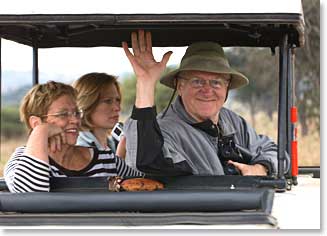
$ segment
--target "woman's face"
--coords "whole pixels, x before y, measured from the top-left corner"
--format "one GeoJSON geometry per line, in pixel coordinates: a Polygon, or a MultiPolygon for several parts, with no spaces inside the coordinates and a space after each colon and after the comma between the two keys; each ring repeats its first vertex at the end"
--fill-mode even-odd
{"type": "Polygon", "coordinates": [[[101,94],[100,99],[95,109],[94,110],[91,115],[91,121],[93,125],[93,128],[112,129],[114,126],[119,120],[119,113],[121,109],[120,105],[121,103],[121,97],[115,85],[116,84],[111,84],[104,89],[101,94]]]}
{"type": "Polygon", "coordinates": [[[78,135],[79,130],[81,123],[81,115],[79,112],[75,99],[68,95],[64,95],[53,101],[48,110],[47,115],[46,122],[57,126],[63,129],[66,136],[67,144],[71,145],[75,145],[78,135]]]}

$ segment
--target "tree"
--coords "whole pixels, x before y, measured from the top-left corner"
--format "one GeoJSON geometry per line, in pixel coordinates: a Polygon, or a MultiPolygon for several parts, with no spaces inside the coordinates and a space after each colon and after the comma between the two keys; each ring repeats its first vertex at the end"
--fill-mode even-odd
{"type": "Polygon", "coordinates": [[[18,106],[7,106],[1,109],[1,136],[7,138],[15,138],[20,137],[26,134],[26,130],[23,123],[20,121],[19,114],[19,110],[18,106]]]}
{"type": "Polygon", "coordinates": [[[123,76],[123,81],[120,85],[122,94],[122,113],[125,115],[129,115],[135,102],[136,94],[136,79],[134,74],[127,74],[123,76]]]}
{"type": "Polygon", "coordinates": [[[296,103],[299,113],[299,120],[302,130],[302,135],[307,135],[308,133],[310,121],[312,122],[319,131],[320,127],[320,2],[315,0],[303,0],[303,8],[305,23],[305,43],[303,48],[296,50],[295,73],[296,99],[296,103]]]}
{"type": "MultiPolygon", "coordinates": [[[[295,80],[296,102],[299,113],[299,121],[302,129],[302,135],[307,135],[309,130],[309,125],[313,123],[315,128],[319,130],[320,126],[320,2],[315,0],[303,0],[303,8],[305,23],[305,43],[303,48],[296,48],[295,71],[295,80]]],[[[248,105],[254,125],[254,114],[260,110],[266,112],[271,118],[273,113],[277,108],[277,90],[271,88],[278,88],[277,84],[278,72],[273,68],[279,68],[276,65],[278,56],[273,57],[265,50],[258,50],[241,48],[228,51],[228,56],[231,60],[231,64],[233,65],[250,78],[250,85],[238,90],[234,98],[248,105]]]]}
{"type": "Polygon", "coordinates": [[[276,70],[276,57],[271,55],[270,49],[246,48],[236,48],[226,52],[227,56],[230,60],[231,65],[236,68],[249,78],[249,85],[242,88],[233,94],[236,100],[248,106],[250,112],[252,125],[255,127],[255,116],[258,111],[263,111],[268,114],[271,119],[274,111],[277,109],[277,82],[278,74],[276,70]]]}
{"type": "MultiPolygon", "coordinates": [[[[123,96],[122,106],[122,110],[123,114],[128,115],[130,114],[133,106],[135,102],[136,94],[136,78],[134,74],[128,74],[124,76],[123,81],[121,84],[121,88],[123,96]]],[[[156,87],[155,102],[157,110],[157,112],[159,112],[166,108],[171,97],[173,93],[173,90],[159,83],[157,83],[156,87]]],[[[176,68],[176,66],[170,66],[165,70],[164,74],[168,73],[176,68]]]]}

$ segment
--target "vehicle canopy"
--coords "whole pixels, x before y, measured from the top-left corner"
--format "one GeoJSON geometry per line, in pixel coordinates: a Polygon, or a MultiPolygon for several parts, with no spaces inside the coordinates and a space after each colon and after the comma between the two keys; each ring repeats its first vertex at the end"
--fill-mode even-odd
{"type": "Polygon", "coordinates": [[[144,1],[138,2],[137,7],[125,7],[129,4],[124,1],[118,1],[106,8],[97,8],[93,5],[86,9],[80,8],[70,8],[66,6],[62,9],[54,8],[50,6],[42,6],[32,8],[27,5],[24,10],[16,7],[11,9],[2,6],[0,12],[0,37],[38,48],[111,46],[120,47],[122,41],[129,41],[131,31],[142,28],[151,31],[153,36],[153,45],[162,47],[167,46],[186,46],[195,41],[217,41],[223,46],[240,46],[273,47],[279,46],[282,36],[287,33],[289,43],[298,47],[304,44],[304,22],[301,1],[292,1],[292,4],[285,4],[282,0],[272,1],[238,1],[234,0],[226,1],[215,1],[215,5],[210,1],[206,0],[200,2],[189,2],[185,4],[178,4],[172,1],[166,2],[159,7],[154,4],[149,5],[144,1]]]}

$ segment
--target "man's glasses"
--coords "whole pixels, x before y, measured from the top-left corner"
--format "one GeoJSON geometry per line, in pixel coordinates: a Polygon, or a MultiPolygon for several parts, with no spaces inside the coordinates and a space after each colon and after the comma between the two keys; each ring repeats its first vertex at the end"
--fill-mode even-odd
{"type": "Polygon", "coordinates": [[[83,115],[83,111],[82,110],[78,110],[76,111],[64,111],[56,113],[44,115],[42,117],[54,116],[54,117],[64,120],[68,120],[70,118],[74,118],[72,117],[79,119],[81,119],[83,115]]]}
{"type": "Polygon", "coordinates": [[[203,88],[208,81],[209,83],[209,85],[214,89],[219,89],[227,87],[230,82],[230,80],[219,78],[208,80],[201,79],[196,77],[189,78],[181,77],[179,75],[179,78],[184,80],[188,82],[191,86],[193,88],[203,88]]]}

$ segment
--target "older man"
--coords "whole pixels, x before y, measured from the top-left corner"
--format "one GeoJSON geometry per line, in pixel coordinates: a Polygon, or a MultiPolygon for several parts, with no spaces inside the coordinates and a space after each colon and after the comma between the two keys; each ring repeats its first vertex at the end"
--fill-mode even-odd
{"type": "Polygon", "coordinates": [[[165,175],[180,175],[184,174],[205,175],[221,175],[238,173],[244,175],[272,175],[276,173],[277,167],[277,146],[272,140],[265,136],[257,135],[254,129],[248,125],[244,119],[233,112],[223,107],[228,95],[228,91],[248,84],[248,79],[242,74],[231,68],[220,45],[213,42],[198,42],[189,46],[181,62],[179,69],[175,70],[161,78],[163,72],[172,52],[165,53],[161,61],[157,62],[153,59],[151,33],[140,30],[131,34],[133,53],[129,51],[127,43],[123,41],[122,45],[137,77],[136,92],[136,99],[131,118],[126,126],[127,151],[126,162],[146,173],[165,175]],[[175,100],[168,108],[165,113],[157,116],[154,102],[155,92],[155,86],[158,79],[163,84],[174,89],[179,93],[175,100]],[[235,154],[237,159],[227,157],[231,152],[235,154]],[[221,151],[227,147],[227,151],[221,151]]]}

